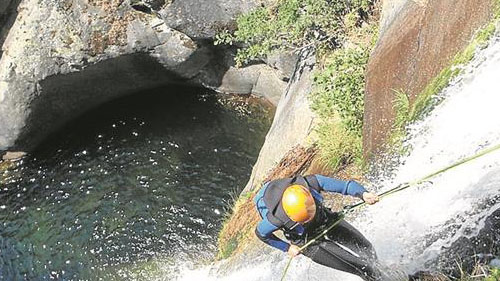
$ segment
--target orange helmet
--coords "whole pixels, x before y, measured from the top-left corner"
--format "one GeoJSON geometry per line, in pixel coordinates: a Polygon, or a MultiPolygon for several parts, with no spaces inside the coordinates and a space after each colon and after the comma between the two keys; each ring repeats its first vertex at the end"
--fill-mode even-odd
{"type": "Polygon", "coordinates": [[[282,205],[285,212],[291,220],[296,221],[294,222],[304,223],[309,221],[315,216],[316,210],[315,202],[309,190],[305,187],[301,185],[291,185],[285,189],[282,198],[282,205]]]}

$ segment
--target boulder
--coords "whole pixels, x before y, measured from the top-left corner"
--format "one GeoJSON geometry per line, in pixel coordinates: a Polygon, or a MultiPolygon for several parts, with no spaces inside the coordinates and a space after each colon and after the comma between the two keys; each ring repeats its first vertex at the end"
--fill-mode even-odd
{"type": "Polygon", "coordinates": [[[261,69],[261,70],[255,84],[252,89],[251,94],[260,97],[264,98],[271,102],[275,106],[277,106],[282,94],[286,91],[287,83],[283,81],[276,71],[265,64],[261,69]]]}
{"type": "MultiPolygon", "coordinates": [[[[74,117],[100,104],[130,93],[171,83],[207,86],[220,92],[260,95],[276,103],[287,85],[274,72],[273,68],[263,64],[239,68],[234,68],[233,49],[219,46],[215,47],[210,40],[198,40],[213,35],[219,22],[228,23],[233,21],[236,14],[256,7],[261,2],[256,0],[224,1],[164,1],[167,11],[179,11],[165,21],[157,17],[159,12],[149,14],[133,9],[128,1],[114,0],[23,0],[18,8],[19,13],[15,19],[2,46],[3,54],[0,58],[0,151],[10,149],[30,151],[42,140],[74,117]],[[173,20],[187,23],[179,29],[194,33],[192,37],[172,28],[167,23],[173,20]],[[210,13],[218,13],[214,18],[209,17],[210,13]]],[[[161,6],[162,0],[147,0],[130,3],[155,9],[161,6]]],[[[20,0],[11,0],[0,5],[0,16],[13,9],[20,0]]]]}
{"type": "Polygon", "coordinates": [[[279,52],[271,55],[266,59],[266,63],[270,66],[278,70],[281,80],[288,81],[292,75],[293,75],[298,58],[298,54],[290,52],[279,52]]]}
{"type": "Polygon", "coordinates": [[[136,11],[121,1],[109,0],[104,1],[86,0],[40,2],[36,0],[24,0],[19,7],[19,14],[14,22],[2,47],[4,52],[0,60],[0,151],[10,148],[29,151],[45,137],[67,121],[88,109],[108,100],[140,90],[174,82],[182,82],[196,75],[211,58],[206,51],[185,35],[168,27],[158,18],[136,11]]]}
{"type": "Polygon", "coordinates": [[[279,71],[268,65],[262,63],[245,66],[239,68],[235,66],[234,58],[235,50],[231,48],[224,48],[212,50],[212,60],[201,70],[199,75],[193,79],[193,83],[202,85],[215,91],[222,93],[238,94],[243,95],[248,95],[252,94],[266,99],[276,106],[281,96],[285,91],[288,83],[282,80],[279,71]]]}
{"type": "Polygon", "coordinates": [[[366,74],[366,87],[363,138],[364,153],[366,158],[381,151],[390,131],[394,117],[393,106],[394,90],[402,91],[408,94],[411,103],[431,80],[445,67],[449,65],[454,56],[469,43],[476,30],[490,21],[492,15],[493,1],[459,0],[435,0],[431,1],[419,0],[388,0],[384,1],[381,24],[381,31],[376,45],[370,57],[366,74]]]}
{"type": "Polygon", "coordinates": [[[264,2],[270,2],[270,0],[175,0],[165,6],[159,13],[168,26],[181,32],[196,40],[203,39],[213,39],[217,32],[226,28],[231,28],[234,24],[235,19],[239,14],[244,13],[256,8],[264,2]]]}
{"type": "Polygon", "coordinates": [[[164,22],[155,26],[156,36],[159,40],[159,44],[151,50],[150,55],[154,57],[167,69],[186,79],[190,79],[199,74],[201,71],[213,58],[211,45],[203,45],[196,42],[183,33],[176,31],[168,27],[164,22]]]}
{"type": "Polygon", "coordinates": [[[26,156],[26,153],[24,152],[18,151],[14,152],[12,151],[8,151],[2,156],[2,160],[5,161],[15,161],[19,160],[25,156],[26,156]]]}
{"type": "Polygon", "coordinates": [[[286,88],[287,83],[281,80],[274,69],[264,64],[259,64],[241,68],[231,67],[223,73],[221,81],[215,80],[215,84],[203,83],[214,90],[223,93],[240,94],[247,95],[252,94],[266,99],[276,106],[277,105],[282,94],[286,88]]]}

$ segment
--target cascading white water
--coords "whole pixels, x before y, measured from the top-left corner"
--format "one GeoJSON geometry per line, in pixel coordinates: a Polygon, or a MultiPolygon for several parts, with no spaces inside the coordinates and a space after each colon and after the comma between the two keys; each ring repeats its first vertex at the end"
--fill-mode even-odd
{"type": "MultiPolygon", "coordinates": [[[[500,201],[485,203],[486,199],[492,198],[500,193],[500,152],[496,151],[464,164],[435,177],[428,183],[416,188],[409,189],[389,197],[366,211],[363,217],[357,220],[356,224],[374,244],[382,261],[387,264],[395,264],[409,272],[425,269],[433,269],[432,261],[438,257],[442,248],[449,246],[460,237],[477,235],[483,224],[484,219],[492,212],[500,208],[500,201]]],[[[408,141],[412,148],[410,155],[406,157],[391,178],[379,182],[383,188],[418,179],[494,145],[500,144],[500,100],[498,81],[500,77],[500,43],[498,38],[494,38],[489,47],[481,52],[465,70],[466,73],[454,81],[440,96],[445,99],[425,120],[414,125],[411,131],[412,138],[408,141]]]]}
{"type": "MultiPolygon", "coordinates": [[[[459,238],[475,236],[482,229],[485,219],[494,211],[500,209],[500,151],[495,151],[480,158],[459,166],[435,177],[429,182],[405,190],[385,198],[380,202],[363,210],[354,218],[348,218],[373,244],[383,265],[409,273],[419,270],[435,270],[435,261],[444,248],[449,246],[459,238]]],[[[389,177],[379,179],[373,185],[380,192],[406,182],[413,181],[475,154],[486,148],[500,143],[500,37],[492,38],[489,47],[481,51],[465,69],[465,73],[455,80],[439,96],[444,99],[424,120],[412,126],[408,143],[412,148],[410,154],[399,161],[399,165],[389,177]]],[[[194,271],[186,271],[180,280],[280,280],[288,256],[284,254],[273,251],[257,260],[250,259],[237,270],[223,276],[211,276],[210,272],[217,272],[215,267],[194,271]]],[[[294,260],[287,276],[287,281],[302,280],[361,280],[357,277],[317,265],[300,256],[294,260]]]]}

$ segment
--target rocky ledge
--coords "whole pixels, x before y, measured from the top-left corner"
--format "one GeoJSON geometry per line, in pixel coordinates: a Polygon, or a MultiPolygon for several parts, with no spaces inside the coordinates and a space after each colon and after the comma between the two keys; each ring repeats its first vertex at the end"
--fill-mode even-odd
{"type": "Polygon", "coordinates": [[[3,43],[0,61],[0,151],[9,149],[28,151],[32,149],[49,134],[71,119],[89,109],[109,100],[137,91],[173,83],[187,84],[209,88],[220,92],[263,96],[276,105],[295,66],[296,56],[284,55],[271,58],[269,64],[259,63],[242,68],[235,68],[233,60],[234,48],[213,46],[213,37],[219,29],[232,27],[236,15],[263,4],[257,0],[178,1],[96,0],[9,0],[0,4],[0,44],[3,43]]]}

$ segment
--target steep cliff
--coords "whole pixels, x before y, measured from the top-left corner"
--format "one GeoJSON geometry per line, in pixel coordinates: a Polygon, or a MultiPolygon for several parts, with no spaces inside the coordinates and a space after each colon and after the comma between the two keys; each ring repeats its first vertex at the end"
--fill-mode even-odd
{"type": "Polygon", "coordinates": [[[305,145],[305,140],[312,131],[315,116],[310,108],[309,96],[312,89],[312,74],[314,70],[315,60],[315,55],[314,50],[309,49],[304,51],[301,55],[287,89],[281,98],[276,111],[273,123],[266,137],[266,140],[259,154],[259,158],[253,167],[252,175],[243,192],[249,192],[262,182],[271,168],[279,161],[293,148],[299,145],[305,145]]]}
{"type": "Polygon", "coordinates": [[[363,142],[364,154],[367,158],[379,152],[386,142],[394,120],[393,102],[395,98],[395,91],[403,92],[409,96],[411,103],[434,77],[438,75],[443,68],[449,65],[456,54],[467,46],[476,31],[491,20],[495,1],[485,0],[478,1],[454,0],[419,1],[415,0],[385,0],[380,25],[380,33],[378,41],[370,57],[366,74],[365,110],[363,132],[363,142]]]}

